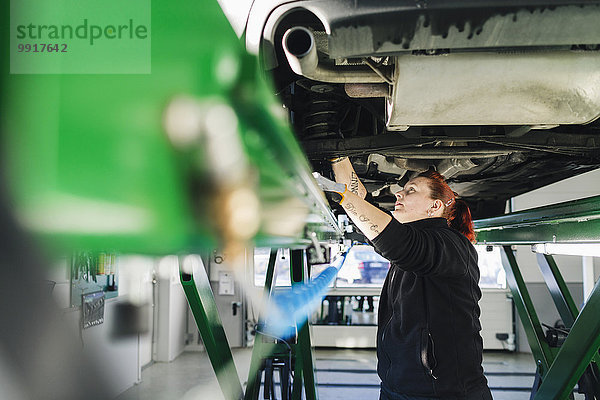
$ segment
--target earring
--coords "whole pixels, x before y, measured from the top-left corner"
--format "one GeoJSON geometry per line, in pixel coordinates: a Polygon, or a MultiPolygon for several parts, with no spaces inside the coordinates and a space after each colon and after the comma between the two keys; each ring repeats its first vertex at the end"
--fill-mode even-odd
{"type": "Polygon", "coordinates": [[[428,210],[427,215],[430,217],[434,216],[433,215],[433,211],[432,210],[428,210]]]}

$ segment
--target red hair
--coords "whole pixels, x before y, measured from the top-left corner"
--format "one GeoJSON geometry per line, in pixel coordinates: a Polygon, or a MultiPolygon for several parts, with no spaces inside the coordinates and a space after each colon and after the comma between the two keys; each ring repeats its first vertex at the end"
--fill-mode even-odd
{"type": "Polygon", "coordinates": [[[428,186],[430,190],[430,195],[433,200],[441,200],[445,207],[443,217],[447,219],[448,225],[463,234],[471,242],[475,243],[475,234],[473,226],[473,222],[470,210],[467,204],[462,200],[456,200],[457,194],[449,187],[442,175],[435,171],[429,170],[417,176],[428,179],[428,186]]]}

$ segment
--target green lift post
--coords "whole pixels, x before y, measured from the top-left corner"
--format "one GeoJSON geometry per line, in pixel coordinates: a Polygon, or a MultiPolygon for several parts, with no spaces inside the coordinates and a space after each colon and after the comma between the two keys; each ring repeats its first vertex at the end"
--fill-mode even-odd
{"type": "MultiPolygon", "coordinates": [[[[186,297],[195,320],[207,353],[221,389],[226,400],[241,400],[243,391],[231,351],[218,312],[217,307],[206,270],[203,266],[195,269],[192,275],[188,272],[180,271],[180,278],[186,297]]],[[[180,260],[180,269],[182,265],[180,260]]]]}
{"type": "MultiPolygon", "coordinates": [[[[306,320],[298,321],[296,326],[297,338],[295,343],[284,343],[280,340],[273,342],[275,338],[269,337],[257,329],[248,378],[248,383],[244,400],[257,400],[261,383],[261,374],[265,360],[278,356],[282,358],[289,354],[291,367],[294,371],[294,378],[292,382],[285,382],[282,378],[281,385],[282,400],[301,400],[303,387],[307,400],[318,400],[318,393],[314,370],[314,359],[312,350],[309,325],[307,316],[306,320]],[[290,383],[292,387],[291,393],[287,391],[290,383]]],[[[300,285],[307,281],[307,269],[305,265],[305,249],[291,249],[290,254],[290,276],[292,285],[300,285]]],[[[275,260],[278,252],[274,248],[271,252],[266,276],[264,292],[264,304],[268,301],[271,295],[274,275],[275,260]]],[[[259,326],[263,325],[266,319],[266,315],[259,315],[259,326]]],[[[265,390],[271,390],[268,386],[269,379],[265,373],[265,390]]]]}
{"type": "MultiPolygon", "coordinates": [[[[258,400],[262,373],[261,369],[264,358],[266,354],[274,354],[276,344],[268,341],[261,332],[259,328],[255,332],[255,337],[250,367],[248,375],[247,386],[244,398],[246,400],[258,400]]],[[[263,293],[263,304],[270,300],[274,276],[274,272],[277,255],[277,249],[271,249],[270,255],[267,268],[263,293]]],[[[259,314],[259,322],[258,326],[260,326],[260,321],[264,321],[264,316],[261,310],[259,314]]]]}
{"type": "MultiPolygon", "coordinates": [[[[282,373],[280,385],[283,400],[301,400],[303,388],[306,400],[318,400],[317,385],[314,370],[315,363],[312,349],[308,317],[304,320],[296,322],[297,338],[296,343],[283,342],[267,335],[257,328],[245,394],[242,389],[233,358],[217,309],[206,271],[202,268],[197,268],[192,275],[182,271],[180,275],[185,294],[196,322],[217,379],[226,400],[257,400],[259,395],[262,373],[267,362],[275,357],[282,359],[289,358],[288,368],[294,368],[294,378],[292,382],[287,381],[287,373],[282,373]],[[290,383],[292,390],[288,392],[290,383]]],[[[290,254],[290,274],[292,285],[300,285],[306,282],[308,273],[306,266],[304,249],[291,249],[290,254]]],[[[272,292],[277,249],[272,249],[267,268],[264,291],[264,302],[268,301],[272,292]]],[[[265,390],[273,390],[272,377],[265,371],[265,390]]],[[[264,323],[266,315],[259,315],[259,327],[264,323]]]]}
{"type": "MultiPolygon", "coordinates": [[[[307,400],[318,400],[317,383],[315,378],[314,369],[315,364],[312,349],[308,316],[304,321],[297,321],[297,344],[295,348],[295,370],[292,395],[293,400],[301,400],[302,387],[304,387],[307,400]]],[[[290,272],[292,285],[300,285],[308,280],[308,274],[307,265],[305,261],[305,251],[300,249],[295,249],[290,251],[290,272]]]]}
{"type": "Polygon", "coordinates": [[[577,381],[586,394],[586,399],[600,399],[600,375],[598,371],[600,340],[600,281],[596,284],[586,303],[579,311],[552,256],[547,254],[537,254],[538,263],[547,286],[568,333],[566,338],[560,347],[551,347],[545,335],[519,268],[512,245],[530,245],[546,243],[600,243],[600,196],[515,212],[498,217],[474,221],[479,243],[503,246],[503,261],[508,283],[537,365],[537,375],[531,398],[535,400],[555,399],[560,400],[570,398],[577,381]]]}

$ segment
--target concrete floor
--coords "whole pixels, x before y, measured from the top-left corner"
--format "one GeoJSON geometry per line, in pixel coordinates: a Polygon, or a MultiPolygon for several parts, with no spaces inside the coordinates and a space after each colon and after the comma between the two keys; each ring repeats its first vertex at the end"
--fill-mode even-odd
{"type": "MultiPolygon", "coordinates": [[[[142,371],[142,382],[120,395],[116,400],[173,400],[206,399],[215,400],[223,398],[207,356],[205,352],[185,352],[171,363],[155,363],[142,371]]],[[[377,400],[379,395],[379,379],[375,371],[376,359],[375,350],[317,349],[315,353],[317,374],[319,398],[329,400],[371,399],[377,400]]],[[[483,365],[495,400],[529,400],[529,388],[533,385],[535,366],[531,354],[517,353],[485,352],[483,365]]],[[[233,349],[234,357],[241,382],[246,383],[252,349],[233,349]]],[[[576,394],[576,399],[584,398],[576,394]]]]}

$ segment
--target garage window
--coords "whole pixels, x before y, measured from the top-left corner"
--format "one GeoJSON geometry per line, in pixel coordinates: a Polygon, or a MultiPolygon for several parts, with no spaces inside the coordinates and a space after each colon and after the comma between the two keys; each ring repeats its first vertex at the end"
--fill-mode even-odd
{"type": "MultiPolygon", "coordinates": [[[[337,287],[381,287],[389,268],[389,262],[374,251],[372,247],[367,245],[354,245],[350,251],[333,284],[337,287]]],[[[479,257],[480,279],[480,288],[506,289],[506,277],[501,259],[500,248],[483,245],[475,245],[479,257]]],[[[279,249],[275,266],[275,286],[290,286],[290,278],[289,274],[290,264],[290,256],[289,249],[279,249]]],[[[256,286],[264,286],[270,251],[270,248],[255,248],[254,253],[254,282],[256,286]]],[[[327,265],[314,265],[311,272],[311,276],[317,276],[327,265]]]]}
{"type": "MultiPolygon", "coordinates": [[[[290,254],[289,249],[279,249],[277,255],[274,272],[274,286],[291,286],[290,273],[290,254]]],[[[260,287],[264,286],[270,253],[271,248],[255,248],[254,253],[254,285],[260,287]]]]}

